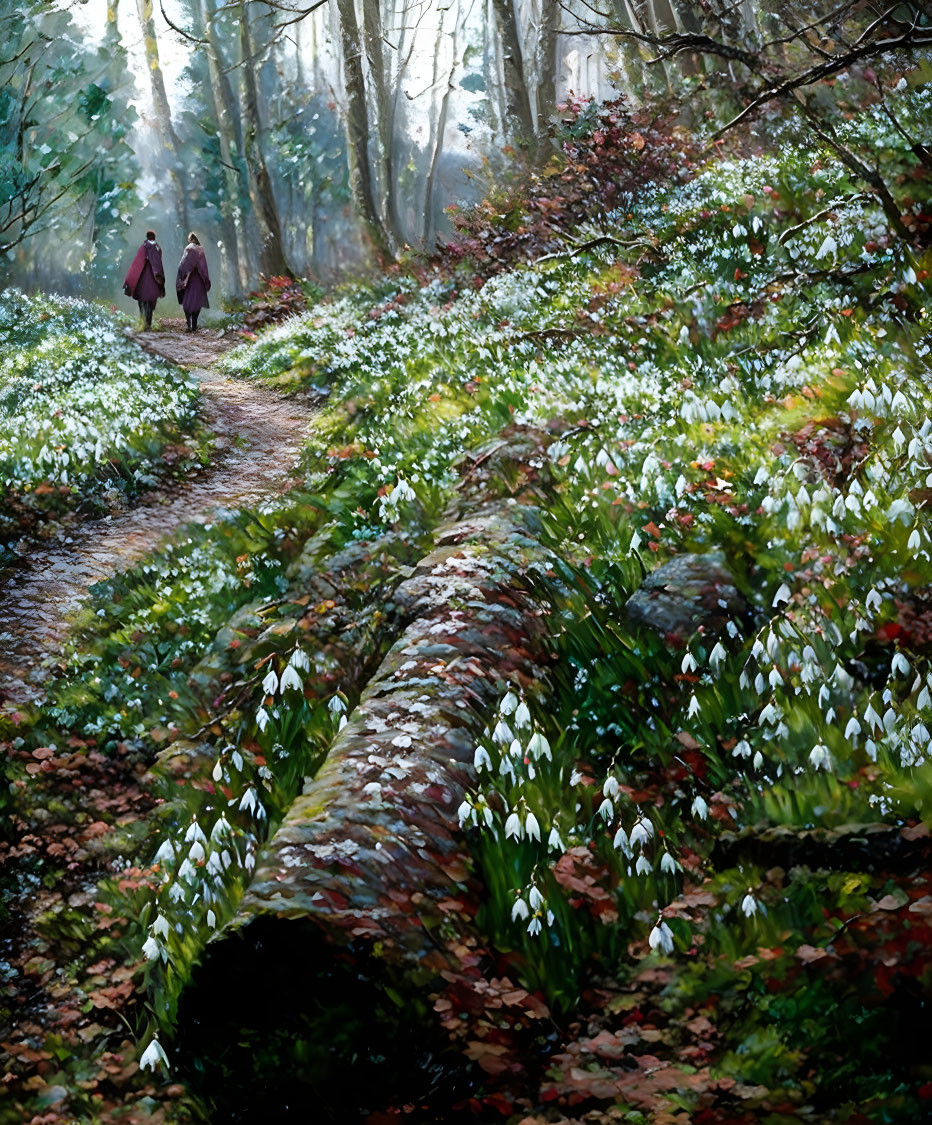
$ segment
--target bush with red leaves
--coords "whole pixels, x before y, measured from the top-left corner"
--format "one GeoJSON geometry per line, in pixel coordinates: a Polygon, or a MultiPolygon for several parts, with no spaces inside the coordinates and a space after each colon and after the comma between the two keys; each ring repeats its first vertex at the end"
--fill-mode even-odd
{"type": "Polygon", "coordinates": [[[261,288],[247,295],[247,309],[244,319],[247,331],[241,334],[251,337],[258,328],[281,321],[304,310],[307,302],[307,295],[302,283],[284,275],[263,278],[261,288]]]}
{"type": "Polygon", "coordinates": [[[608,232],[614,214],[636,210],[638,193],[650,185],[691,178],[698,151],[688,133],[671,116],[631,107],[623,98],[601,104],[578,97],[559,107],[562,124],[555,139],[557,147],[547,165],[467,209],[449,208],[456,234],[443,246],[432,264],[441,269],[467,259],[484,279],[515,263],[532,260],[563,245],[571,232],[586,224],[608,232]]]}

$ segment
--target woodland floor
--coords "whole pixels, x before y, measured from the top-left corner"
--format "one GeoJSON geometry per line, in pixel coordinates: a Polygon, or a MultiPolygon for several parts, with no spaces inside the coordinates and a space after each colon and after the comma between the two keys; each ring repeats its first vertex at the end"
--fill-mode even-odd
{"type": "Polygon", "coordinates": [[[287,399],[250,381],[226,378],[211,366],[219,356],[241,341],[234,335],[223,335],[210,328],[188,335],[181,319],[159,319],[155,332],[133,334],[140,346],[191,370],[200,382],[204,425],[215,435],[214,456],[207,470],[167,483],[147,494],[131,509],[67,528],[48,542],[31,546],[17,570],[7,577],[0,598],[0,699],[15,705],[35,701],[70,628],[71,619],[92,585],[133,564],[187,522],[208,523],[219,511],[253,504],[284,491],[292,484],[291,470],[314,410],[299,400],[287,399]]]}

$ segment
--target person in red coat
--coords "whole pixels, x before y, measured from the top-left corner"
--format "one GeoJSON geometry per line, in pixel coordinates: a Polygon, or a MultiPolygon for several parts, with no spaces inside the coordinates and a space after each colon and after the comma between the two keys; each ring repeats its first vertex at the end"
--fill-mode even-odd
{"type": "Polygon", "coordinates": [[[161,249],[156,240],[155,232],[150,230],[146,232],[146,240],[139,249],[126,276],[123,287],[126,295],[136,299],[147,330],[151,330],[152,318],[157,300],[165,295],[165,280],[161,249]]]}
{"type": "Polygon", "coordinates": [[[189,233],[188,243],[182,256],[177,275],[176,286],[177,297],[185,312],[188,332],[197,331],[197,321],[201,308],[209,306],[207,294],[211,286],[205,253],[196,234],[189,233]]]}

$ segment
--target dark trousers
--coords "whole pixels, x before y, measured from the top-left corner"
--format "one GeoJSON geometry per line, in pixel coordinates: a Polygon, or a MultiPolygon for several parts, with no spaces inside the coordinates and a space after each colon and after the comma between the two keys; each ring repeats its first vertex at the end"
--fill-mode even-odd
{"type": "Polygon", "coordinates": [[[146,328],[151,330],[152,319],[156,302],[149,302],[139,300],[138,303],[140,314],[144,319],[146,328]]]}
{"type": "Polygon", "coordinates": [[[200,310],[197,310],[192,313],[186,313],[187,326],[189,331],[196,331],[198,326],[197,323],[200,310]]]}

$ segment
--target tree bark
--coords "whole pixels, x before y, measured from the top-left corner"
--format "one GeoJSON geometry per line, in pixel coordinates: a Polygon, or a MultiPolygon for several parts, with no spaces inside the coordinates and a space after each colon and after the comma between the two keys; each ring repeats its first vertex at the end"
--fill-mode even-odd
{"type": "Polygon", "coordinates": [[[542,0],[539,36],[539,53],[537,99],[537,117],[536,126],[539,146],[548,146],[550,120],[556,109],[556,92],[558,73],[557,49],[558,43],[558,31],[562,10],[559,0],[542,0]]]}
{"type": "Polygon", "coordinates": [[[200,25],[199,31],[208,41],[206,50],[210,87],[209,93],[215,119],[223,171],[224,195],[219,209],[227,222],[229,245],[229,268],[235,283],[243,293],[249,289],[248,247],[243,226],[240,202],[244,187],[239,152],[234,152],[232,140],[235,136],[238,116],[218,43],[218,34],[215,24],[216,0],[201,0],[198,12],[200,25]]]}
{"type": "MultiPolygon", "coordinates": [[[[137,12],[143,36],[146,62],[150,80],[154,122],[165,156],[180,224],[187,233],[189,226],[188,201],[184,183],[181,159],[181,147],[174,129],[160,61],[152,0],[137,0],[137,12]]],[[[114,3],[114,16],[117,7],[114,3]]]]}
{"type": "Polygon", "coordinates": [[[514,139],[534,156],[536,137],[514,4],[514,0],[492,0],[502,44],[503,76],[506,101],[506,114],[514,139]]]}
{"type": "Polygon", "coordinates": [[[247,170],[248,189],[259,242],[259,269],[264,276],[293,275],[285,255],[279,215],[263,151],[263,132],[259,114],[254,51],[247,0],[240,0],[239,9],[241,88],[241,108],[244,156],[247,170]]]}
{"type": "Polygon", "coordinates": [[[383,222],[376,199],[368,152],[370,125],[361,55],[362,47],[354,0],[337,0],[343,53],[345,87],[347,100],[345,118],[350,160],[350,175],[354,197],[373,244],[380,255],[386,258],[393,257],[388,233],[383,222]]]}

